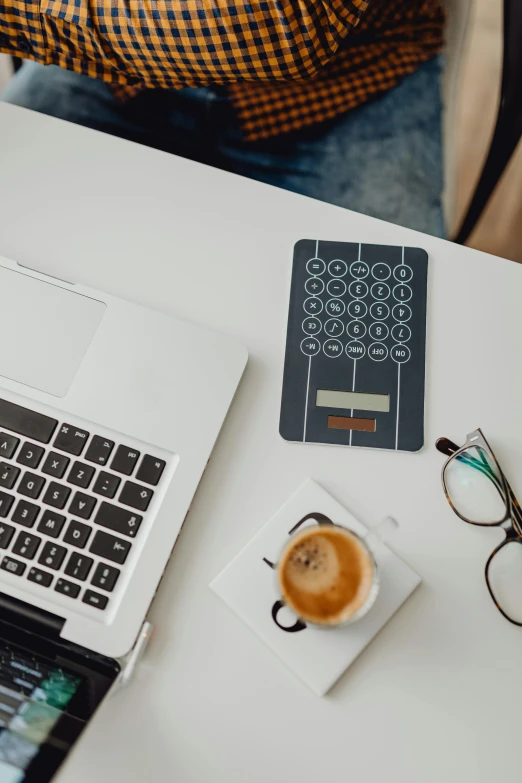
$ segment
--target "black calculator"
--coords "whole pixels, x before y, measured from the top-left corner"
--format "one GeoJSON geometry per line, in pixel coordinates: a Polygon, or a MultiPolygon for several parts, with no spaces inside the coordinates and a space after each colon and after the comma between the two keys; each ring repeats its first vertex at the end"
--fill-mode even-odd
{"type": "Polygon", "coordinates": [[[422,248],[310,240],[301,240],[295,244],[287,335],[279,433],[288,441],[418,451],[424,444],[425,357],[428,255],[422,248]]]}

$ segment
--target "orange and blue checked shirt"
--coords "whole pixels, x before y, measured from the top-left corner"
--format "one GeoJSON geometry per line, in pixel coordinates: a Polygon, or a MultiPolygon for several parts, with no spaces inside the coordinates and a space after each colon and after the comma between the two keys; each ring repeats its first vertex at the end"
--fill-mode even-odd
{"type": "Polygon", "coordinates": [[[330,119],[390,89],[442,48],[444,14],[439,0],[0,0],[0,50],[48,64],[55,64],[111,83],[118,92],[132,94],[142,88],[180,88],[188,86],[224,85],[236,111],[245,137],[250,140],[266,138],[330,119]]]}

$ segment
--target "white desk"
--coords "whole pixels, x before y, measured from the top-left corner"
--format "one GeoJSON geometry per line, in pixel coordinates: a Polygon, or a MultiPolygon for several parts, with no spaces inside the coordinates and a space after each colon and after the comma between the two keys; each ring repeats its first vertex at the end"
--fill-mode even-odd
{"type": "Polygon", "coordinates": [[[237,336],[249,346],[251,359],[245,377],[181,535],[151,613],[158,628],[136,682],[104,706],[60,777],[60,783],[143,783],[150,780],[183,783],[315,783],[329,779],[395,783],[520,783],[519,729],[522,698],[522,631],[504,621],[491,602],[482,576],[485,560],[502,534],[468,527],[451,513],[440,487],[441,456],[432,445],[441,434],[462,442],[467,432],[482,425],[516,490],[522,496],[522,270],[514,264],[199,165],[14,108],[0,105],[0,253],[31,265],[48,264],[68,277],[237,336]],[[292,246],[301,237],[422,245],[430,252],[426,449],[416,455],[292,445],[278,437],[278,420],[292,246]],[[402,523],[393,547],[421,573],[425,583],[322,701],[310,693],[208,588],[207,584],[307,476],[312,476],[368,524],[391,512],[402,523]]]}

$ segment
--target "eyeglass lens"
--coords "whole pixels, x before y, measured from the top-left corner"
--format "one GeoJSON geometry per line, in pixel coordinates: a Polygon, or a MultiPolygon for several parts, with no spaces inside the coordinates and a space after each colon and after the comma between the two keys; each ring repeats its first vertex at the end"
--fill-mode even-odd
{"type": "Polygon", "coordinates": [[[454,508],[463,518],[470,522],[487,525],[501,522],[505,518],[507,505],[501,475],[494,459],[480,446],[471,446],[451,459],[446,466],[444,476],[447,493],[454,508]]]}
{"type": "Polygon", "coordinates": [[[507,616],[514,621],[522,624],[522,544],[517,540],[508,542],[496,552],[490,562],[487,574],[488,583],[493,596],[498,605],[507,616]]]}

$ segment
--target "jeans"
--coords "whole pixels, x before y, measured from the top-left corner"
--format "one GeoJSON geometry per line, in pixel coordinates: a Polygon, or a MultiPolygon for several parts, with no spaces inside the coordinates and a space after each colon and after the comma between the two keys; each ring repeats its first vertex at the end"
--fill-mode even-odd
{"type": "Polygon", "coordinates": [[[443,181],[441,126],[442,114],[440,87],[442,60],[438,57],[424,64],[398,86],[377,99],[331,121],[291,134],[256,142],[245,141],[223,88],[188,88],[181,90],[147,90],[125,102],[115,99],[105,83],[53,66],[44,66],[27,61],[10,82],[0,98],[6,101],[202,162],[273,185],[437,236],[444,236],[441,197],[443,181]]]}

